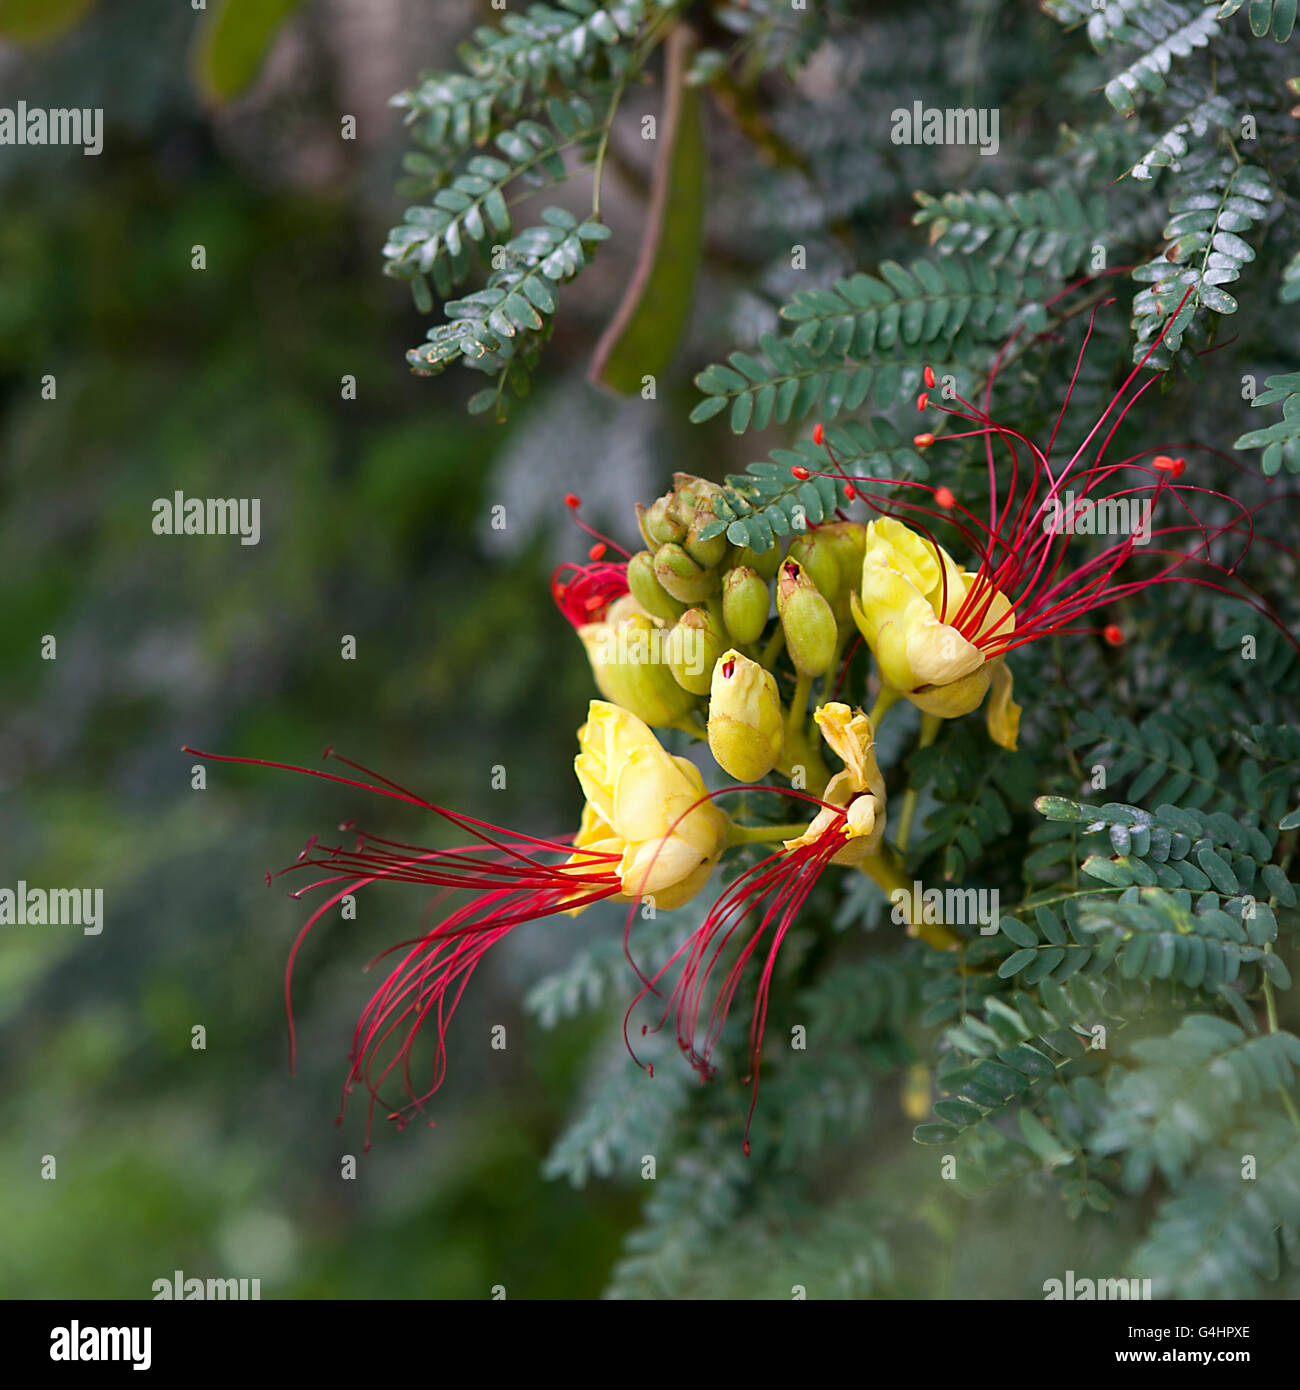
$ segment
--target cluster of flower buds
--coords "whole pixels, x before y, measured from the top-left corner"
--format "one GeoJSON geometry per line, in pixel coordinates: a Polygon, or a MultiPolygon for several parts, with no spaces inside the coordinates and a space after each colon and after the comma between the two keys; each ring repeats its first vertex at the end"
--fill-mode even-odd
{"type": "Polygon", "coordinates": [[[686,728],[705,735],[717,765],[738,781],[752,784],[776,769],[788,774],[801,767],[803,784],[818,789],[827,775],[806,718],[811,682],[822,678],[828,695],[852,629],[851,596],[859,588],[867,530],[862,522],[838,521],[793,534],[784,553],[778,545],[760,553],[732,544],[719,530],[714,502],[721,489],[714,483],[680,472],[671,491],[636,511],[644,548],[627,559],[627,594],[611,602],[597,619],[577,625],[601,693],[653,726],[686,728]]]}

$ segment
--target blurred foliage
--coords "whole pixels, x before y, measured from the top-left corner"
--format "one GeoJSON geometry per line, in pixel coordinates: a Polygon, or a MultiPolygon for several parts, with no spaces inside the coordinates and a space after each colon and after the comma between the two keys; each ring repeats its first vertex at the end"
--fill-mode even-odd
{"type": "MultiPolygon", "coordinates": [[[[577,789],[558,806],[586,681],[578,668],[556,669],[554,645],[569,638],[546,590],[551,553],[514,528],[514,550],[488,558],[493,442],[391,367],[409,313],[372,266],[373,215],[360,187],[269,186],[240,160],[183,86],[155,88],[129,128],[114,122],[98,160],[63,151],[0,166],[7,215],[0,222],[0,547],[7,560],[0,629],[0,762],[3,883],[103,885],[104,934],[6,926],[0,964],[0,1036],[4,1059],[0,1287],[5,1295],[149,1297],[152,1281],[172,1274],[261,1276],[263,1296],[484,1297],[495,1282],[547,1297],[598,1293],[631,1207],[619,1193],[594,1201],[544,1183],[538,1169],[589,1038],[584,1029],[552,1042],[521,1018],[509,972],[477,993],[466,1034],[503,1020],[520,1040],[505,1060],[485,1049],[437,1133],[418,1131],[359,1160],[356,1182],[340,1181],[340,1155],[361,1152],[362,1117],[332,1126],[365,964],[418,904],[376,895],[329,953],[308,951],[299,987],[300,1076],[288,1076],[282,1002],[283,958],[303,910],[262,884],[263,869],[290,862],[307,835],[374,808],[284,774],[220,773],[195,792],[181,742],[313,765],[329,743],[446,802],[524,824],[576,813],[577,789]],[[151,502],[174,493],[261,498],[262,542],[153,535],[151,502]],[[508,789],[490,791],[491,766],[510,768],[508,789]],[[357,637],[357,660],[339,659],[343,634],[357,637]],[[57,1180],[41,1181],[44,1154],[57,1158],[57,1180]],[[41,660],[43,635],[57,638],[57,660],[41,660]],[[207,270],[190,269],[194,245],[206,247],[207,270]],[[207,1050],[191,1050],[194,1025],[207,1028],[207,1050]],[[344,374],[357,377],[357,400],[342,399],[344,374]],[[56,377],[56,399],[40,396],[45,374],[56,377]]],[[[75,37],[81,59],[56,46],[23,59],[21,93],[73,101],[79,64],[130,39],[113,26],[155,24],[155,60],[184,65],[189,31],[122,4],[104,6],[75,37]]],[[[336,76],[326,65],[296,75],[322,92],[336,76]]],[[[413,816],[402,831],[429,835],[413,816]]]]}

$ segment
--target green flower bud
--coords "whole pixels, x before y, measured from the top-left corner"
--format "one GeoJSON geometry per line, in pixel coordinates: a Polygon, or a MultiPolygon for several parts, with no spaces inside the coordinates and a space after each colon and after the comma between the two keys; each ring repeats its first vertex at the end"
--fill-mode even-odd
{"type": "Polygon", "coordinates": [[[837,624],[830,606],[796,561],[787,558],[781,565],[777,585],[777,606],[785,637],[787,650],[797,671],[806,676],[816,677],[825,673],[833,657],[837,638],[837,624]]]}
{"type": "Polygon", "coordinates": [[[631,557],[627,569],[627,580],[632,595],[645,611],[666,622],[674,623],[684,611],[684,605],[671,597],[656,578],[654,556],[648,550],[639,552],[631,557]]]}
{"type": "Polygon", "coordinates": [[[702,503],[710,504],[723,490],[719,485],[703,478],[683,472],[676,472],[674,476],[673,496],[676,501],[676,510],[682,521],[689,521],[690,514],[702,503]]]}
{"type": "Polygon", "coordinates": [[[724,531],[714,535],[706,540],[701,538],[700,533],[703,528],[719,520],[709,504],[699,504],[696,508],[683,545],[688,554],[704,567],[711,568],[720,564],[726,557],[729,547],[724,531]]]}
{"type": "Polygon", "coordinates": [[[849,620],[851,595],[861,589],[867,530],[865,523],[853,521],[839,521],[817,527],[817,536],[835,555],[839,572],[839,587],[835,597],[830,602],[838,623],[849,620]]]}
{"type": "Polygon", "coordinates": [[[817,527],[817,534],[834,551],[840,568],[841,582],[844,587],[859,588],[867,535],[866,523],[854,521],[836,521],[817,527]]]}
{"type": "Polygon", "coordinates": [[[703,568],[679,545],[670,543],[660,546],[654,557],[655,576],[663,587],[672,597],[690,605],[701,602],[717,592],[721,578],[717,571],[703,568]]]}
{"type": "Polygon", "coordinates": [[[771,597],[767,582],[752,568],[740,567],[728,571],[723,581],[722,602],[724,620],[732,641],[742,645],[757,641],[762,634],[770,612],[771,597]]]}
{"type": "Polygon", "coordinates": [[[596,685],[607,700],[631,712],[652,726],[667,726],[682,718],[695,705],[695,698],[678,684],[664,656],[665,633],[643,614],[635,613],[619,622],[587,624],[577,630],[587,652],[596,685]]]}
{"type": "Polygon", "coordinates": [[[782,556],[779,541],[761,552],[756,552],[751,548],[745,547],[736,552],[735,565],[753,569],[765,580],[770,581],[775,578],[782,556]]]}
{"type": "Polygon", "coordinates": [[[788,558],[797,561],[818,590],[828,602],[833,604],[840,588],[840,574],[837,556],[829,545],[821,539],[821,530],[802,533],[793,539],[786,550],[788,558]]]}
{"type": "Polygon", "coordinates": [[[666,645],[671,671],[680,686],[694,695],[706,695],[710,692],[714,665],[721,656],[727,644],[720,627],[705,609],[693,608],[686,611],[668,635],[666,645]]]}
{"type": "Polygon", "coordinates": [[[715,760],[722,769],[740,782],[755,782],[772,770],[781,757],[783,746],[783,719],[775,678],[761,666],[733,650],[725,652],[714,668],[708,718],[708,742],[715,760]]]}
{"type": "Polygon", "coordinates": [[[653,550],[666,543],[679,543],[686,538],[687,524],[678,520],[674,513],[675,497],[671,492],[660,497],[648,508],[637,505],[638,524],[647,547],[653,550]]]}

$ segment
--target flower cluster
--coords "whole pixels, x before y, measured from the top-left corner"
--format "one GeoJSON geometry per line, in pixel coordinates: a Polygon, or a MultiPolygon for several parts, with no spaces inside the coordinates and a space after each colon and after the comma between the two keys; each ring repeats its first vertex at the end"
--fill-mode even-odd
{"type": "MultiPolygon", "coordinates": [[[[446,1031],[474,969],[491,946],[525,923],[610,900],[644,912],[670,911],[707,892],[716,895],[696,928],[634,998],[671,1022],[684,1057],[707,1078],[732,1003],[757,957],[748,1067],[755,1100],[768,1001],[781,944],[821,875],[829,870],[865,873],[890,892],[906,885],[900,872],[916,798],[908,789],[891,840],[887,788],[874,752],[876,726],[903,699],[921,710],[921,740],[985,704],[988,736],[1003,748],[1016,748],[1022,711],[1013,699],[1008,653],[1049,633],[1094,632],[1121,643],[1118,626],[1080,627],[1080,618],[1147,585],[1182,579],[1241,594],[1234,567],[1211,558],[1212,542],[1249,540],[1250,512],[1221,495],[1181,481],[1186,460],[1151,450],[1114,463],[1104,456],[1119,424],[1155,376],[1130,393],[1136,370],[1068,458],[1055,450],[1066,406],[1045,447],[950,392],[934,402],[929,368],[918,408],[941,411],[962,426],[943,439],[981,439],[988,458],[988,520],[981,519],[945,486],[848,476],[828,448],[826,473],[874,515],[863,521],[841,513],[760,552],[733,544],[719,527],[719,485],[686,474],[636,517],[643,547],[631,554],[581,522],[579,498],[565,499],[594,542],[586,563],[564,565],[553,578],[552,594],[586,650],[595,687],[573,767],[586,802],[576,831],[547,839],[521,834],[448,811],[345,759],[362,778],[314,773],[425,809],[456,827],[470,844],[450,850],[400,844],[349,828],[350,838],[330,847],[313,840],[286,873],[317,872],[305,891],[328,889],[291,951],[285,988],[304,937],[340,899],[379,879],[425,884],[466,899],[420,936],[392,949],[398,959],[358,1020],[344,1095],[358,1082],[399,1126],[423,1109],[446,1075],[446,1031]],[[1066,509],[1103,497],[1172,504],[1173,517],[1151,531],[1145,574],[1119,576],[1134,554],[1135,536],[1080,547],[1066,529],[1042,525],[1044,514],[1060,515],[1066,509]],[[854,703],[853,655],[865,642],[874,672],[870,714],[854,703]],[[1236,508],[1228,522],[1210,529],[1192,509],[1205,496],[1236,508]],[[436,1039],[425,1079],[413,1077],[413,1045],[426,1026],[436,1039]],[[775,795],[789,804],[780,824],[753,818],[775,795]],[[396,1084],[406,1093],[399,1105],[382,1098],[396,1084]],[[964,563],[936,538],[943,526],[964,563]]],[[[914,920],[907,929],[940,949],[960,940],[946,924],[914,920]]],[[[926,431],[914,442],[927,450],[942,440],[926,431]]]]}

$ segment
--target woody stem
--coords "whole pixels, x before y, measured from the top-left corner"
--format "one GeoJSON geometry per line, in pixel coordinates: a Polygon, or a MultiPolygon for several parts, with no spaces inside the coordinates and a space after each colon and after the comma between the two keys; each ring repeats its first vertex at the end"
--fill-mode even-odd
{"type": "Polygon", "coordinates": [[[901,857],[882,846],[879,850],[862,861],[859,867],[885,892],[906,921],[908,935],[920,938],[936,949],[947,950],[961,944],[961,938],[941,922],[929,922],[913,919],[913,885],[903,878],[901,857]]]}

